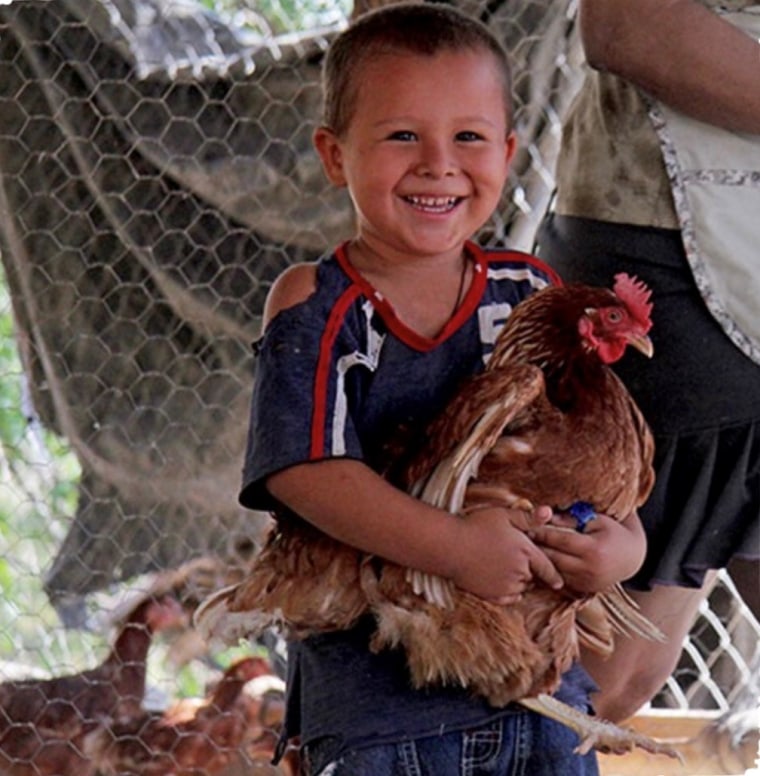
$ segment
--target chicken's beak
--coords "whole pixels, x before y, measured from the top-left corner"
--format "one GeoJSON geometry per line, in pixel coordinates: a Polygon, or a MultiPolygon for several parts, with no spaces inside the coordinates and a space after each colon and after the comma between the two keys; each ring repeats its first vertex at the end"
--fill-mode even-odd
{"type": "Polygon", "coordinates": [[[646,357],[651,358],[654,352],[653,344],[649,336],[642,334],[640,335],[634,335],[629,338],[628,339],[629,344],[645,355],[646,357]]]}

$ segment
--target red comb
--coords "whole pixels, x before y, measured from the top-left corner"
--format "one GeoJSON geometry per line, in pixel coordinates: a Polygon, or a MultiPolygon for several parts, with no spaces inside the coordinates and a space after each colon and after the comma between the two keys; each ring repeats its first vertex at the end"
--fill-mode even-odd
{"type": "Polygon", "coordinates": [[[653,305],[650,301],[651,291],[644,282],[639,280],[634,276],[623,273],[615,274],[613,290],[616,295],[625,305],[631,315],[635,319],[648,331],[652,325],[650,316],[653,305]]]}

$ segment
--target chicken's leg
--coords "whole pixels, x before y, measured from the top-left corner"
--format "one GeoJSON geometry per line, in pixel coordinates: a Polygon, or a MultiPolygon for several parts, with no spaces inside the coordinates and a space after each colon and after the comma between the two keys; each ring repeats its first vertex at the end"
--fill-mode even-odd
{"type": "Polygon", "coordinates": [[[618,726],[611,722],[585,714],[547,694],[541,694],[535,697],[522,698],[517,702],[535,712],[548,717],[566,725],[575,731],[582,739],[575,752],[583,755],[592,749],[607,753],[620,754],[639,748],[654,754],[663,754],[683,761],[678,751],[669,745],[636,732],[618,726]]]}

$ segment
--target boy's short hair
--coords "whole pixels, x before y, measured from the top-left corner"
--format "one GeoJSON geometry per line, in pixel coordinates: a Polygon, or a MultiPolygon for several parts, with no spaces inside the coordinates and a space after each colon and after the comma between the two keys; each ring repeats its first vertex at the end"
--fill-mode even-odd
{"type": "Polygon", "coordinates": [[[508,127],[511,126],[512,99],[511,94],[511,78],[508,54],[502,45],[484,24],[452,7],[436,3],[414,2],[400,2],[371,11],[357,18],[333,42],[327,54],[323,70],[323,124],[340,137],[347,129],[356,104],[362,69],[367,61],[387,53],[407,53],[431,57],[443,51],[475,50],[491,53],[502,76],[508,127]]]}

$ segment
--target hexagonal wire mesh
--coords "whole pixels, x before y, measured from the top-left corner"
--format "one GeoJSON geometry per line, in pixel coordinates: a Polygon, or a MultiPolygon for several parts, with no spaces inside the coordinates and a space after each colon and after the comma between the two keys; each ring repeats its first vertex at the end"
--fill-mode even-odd
{"type": "MultiPolygon", "coordinates": [[[[109,627],[149,592],[172,590],[189,612],[205,593],[236,577],[254,549],[267,518],[239,510],[236,499],[251,376],[250,343],[258,334],[263,300],[273,278],[292,262],[314,258],[349,232],[351,216],[345,195],[328,188],[309,140],[319,112],[319,70],[322,53],[345,18],[340,5],[242,7],[235,19],[223,18],[190,3],[167,0],[29,0],[0,4],[0,234],[7,290],[2,298],[2,483],[0,487],[0,613],[0,678],[74,673],[104,660],[109,627]]],[[[560,123],[580,77],[580,53],[574,26],[574,3],[545,0],[463,0],[462,7],[488,21],[513,54],[520,149],[502,205],[481,236],[484,242],[529,249],[539,220],[550,202],[560,123]]],[[[724,574],[685,647],[683,662],[656,703],[668,706],[727,709],[749,677],[759,630],[724,574]]],[[[148,669],[146,707],[161,707],[180,695],[195,695],[244,653],[266,654],[276,675],[281,658],[275,643],[214,654],[175,619],[149,646],[135,647],[148,669]]],[[[248,714],[246,746],[206,764],[208,772],[229,772],[269,752],[279,712],[276,677],[261,682],[252,706],[237,700],[232,720],[248,714]]],[[[56,750],[59,771],[87,773],[82,760],[56,750]]],[[[36,741],[22,745],[20,757],[41,749],[36,741]]]]}

